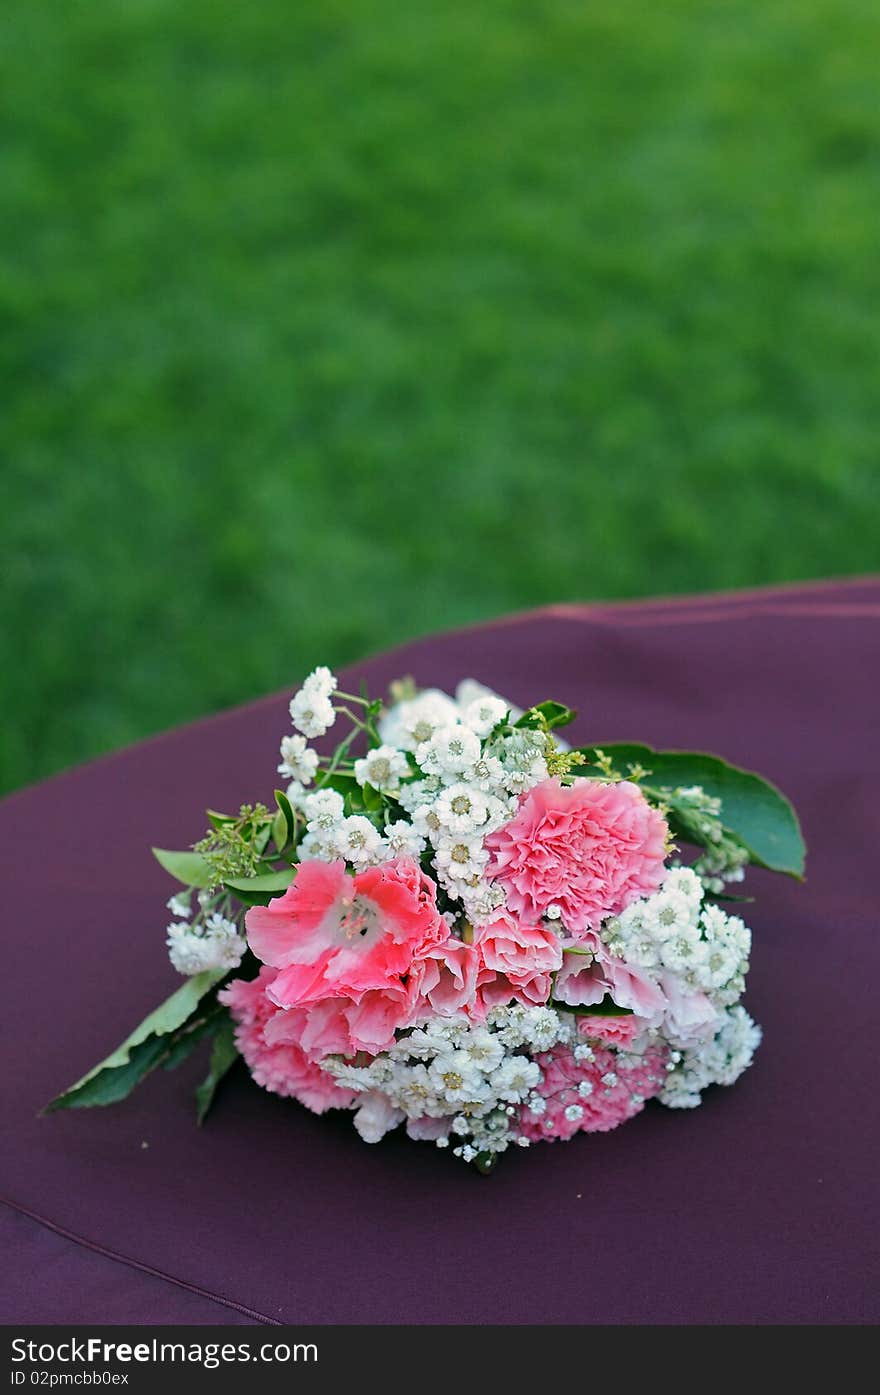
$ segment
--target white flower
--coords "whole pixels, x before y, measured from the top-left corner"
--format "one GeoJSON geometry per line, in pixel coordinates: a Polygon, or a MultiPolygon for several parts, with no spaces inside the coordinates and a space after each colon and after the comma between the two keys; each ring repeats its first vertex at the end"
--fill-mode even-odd
{"type": "Polygon", "coordinates": [[[412,816],[417,809],[426,804],[431,804],[438,793],[443,787],[441,780],[438,776],[429,776],[421,780],[410,781],[402,785],[397,795],[398,801],[407,813],[412,816]]]}
{"type": "Polygon", "coordinates": [[[337,688],[337,678],[327,666],[318,666],[308,675],[302,686],[302,690],[308,693],[310,698],[328,700],[337,688]]]}
{"type": "Polygon", "coordinates": [[[483,792],[506,797],[507,792],[505,784],[506,774],[504,767],[496,755],[482,755],[474,764],[468,774],[468,782],[483,792]]]}
{"type": "Polygon", "coordinates": [[[176,917],[187,918],[191,915],[191,908],[190,897],[188,893],[177,893],[170,898],[167,903],[167,907],[176,917]]]}
{"type": "Polygon", "coordinates": [[[331,862],[338,860],[341,855],[333,839],[333,833],[315,832],[309,831],[301,839],[298,848],[299,861],[316,860],[331,862]]]}
{"type": "Polygon", "coordinates": [[[336,713],[332,703],[328,697],[311,693],[303,686],[290,701],[290,714],[294,726],[307,737],[311,739],[322,735],[335,723],[336,713]]]}
{"type": "Polygon", "coordinates": [[[411,815],[413,827],[420,836],[434,843],[438,841],[443,835],[443,829],[433,802],[418,805],[411,815]]]}
{"type": "Polygon", "coordinates": [[[400,1068],[390,1083],[395,1104],[402,1108],[409,1117],[418,1118],[426,1115],[441,1116],[446,1112],[445,1103],[438,1097],[433,1080],[427,1068],[423,1063],[400,1068]]]}
{"type": "Polygon", "coordinates": [[[515,1103],[520,1102],[541,1082],[542,1076],[540,1068],[537,1063],[522,1055],[513,1055],[506,1058],[502,1064],[492,1073],[490,1082],[494,1091],[500,1099],[515,1103]]]}
{"type": "Polygon", "coordinates": [[[643,903],[641,919],[645,929],[660,942],[668,941],[677,934],[686,933],[695,925],[699,906],[680,891],[664,888],[643,903]]]}
{"type": "Polygon", "coordinates": [[[520,729],[497,743],[492,742],[493,752],[497,752],[503,766],[505,787],[512,795],[521,795],[547,778],[548,771],[544,754],[546,743],[543,733],[520,729]]]}
{"type": "Polygon", "coordinates": [[[742,1007],[738,1005],[727,1009],[720,1029],[714,1037],[680,1053],[674,1053],[671,1059],[672,1068],[669,1073],[659,1100],[668,1107],[691,1108],[700,1104],[700,1092],[712,1084],[732,1085],[750,1064],[761,1039],[761,1031],[742,1007]]]}
{"type": "Polygon", "coordinates": [[[508,715],[508,705],[501,699],[489,693],[470,701],[462,712],[462,721],[481,738],[488,737],[493,729],[508,715]]]}
{"type": "Polygon", "coordinates": [[[436,1057],[428,1069],[429,1076],[438,1096],[448,1105],[463,1103],[468,1104],[479,1102],[487,1097],[488,1092],[483,1074],[465,1051],[453,1049],[446,1054],[436,1057]]]}
{"type": "Polygon", "coordinates": [[[694,906],[698,906],[702,898],[702,887],[699,877],[688,867],[675,867],[668,870],[664,878],[662,890],[669,893],[676,893],[682,895],[694,906]]]}
{"type": "Polygon", "coordinates": [[[234,969],[239,965],[247,947],[245,939],[239,934],[237,926],[217,913],[213,913],[203,927],[193,927],[185,922],[168,925],[167,934],[167,943],[172,964],[181,974],[192,975],[207,970],[234,969]]]}
{"type": "Polygon", "coordinates": [[[471,834],[487,822],[489,815],[489,801],[475,786],[460,782],[446,787],[433,804],[433,810],[442,828],[455,835],[471,834]]]}
{"type": "Polygon", "coordinates": [[[500,1064],[504,1055],[504,1048],[497,1035],[483,1028],[473,1028],[461,1044],[461,1051],[479,1068],[485,1072],[491,1072],[500,1064]]]}
{"type": "Polygon", "coordinates": [[[481,743],[475,733],[461,724],[443,726],[435,731],[431,738],[417,747],[416,756],[418,763],[426,773],[437,774],[447,778],[460,775],[475,763],[481,756],[481,743]]]}
{"type": "Polygon", "coordinates": [[[468,678],[460,681],[456,688],[455,697],[458,707],[462,711],[479,699],[490,698],[498,699],[504,704],[505,710],[509,712],[511,721],[515,723],[523,714],[522,709],[518,708],[496,691],[472,678],[468,678]]]}
{"type": "Polygon", "coordinates": [[[333,830],[344,818],[344,799],[337,791],[330,789],[321,789],[307,796],[303,801],[303,808],[309,830],[316,833],[322,831],[327,832],[333,830]]]}
{"type": "Polygon", "coordinates": [[[702,961],[703,951],[698,927],[689,925],[681,928],[668,940],[663,943],[662,950],[663,965],[677,973],[687,973],[698,968],[702,961]]]}
{"type": "Polygon", "coordinates": [[[489,919],[495,911],[505,904],[506,897],[501,885],[478,878],[476,882],[456,887],[469,919],[475,924],[489,919]]]}
{"type": "Polygon", "coordinates": [[[437,843],[434,858],[434,864],[445,880],[455,883],[472,883],[476,887],[490,858],[479,837],[452,836],[437,843]]]}
{"type": "Polygon", "coordinates": [[[283,737],[280,748],[281,762],[278,767],[278,772],[303,786],[311,782],[317,770],[319,758],[316,752],[308,748],[304,737],[300,735],[283,737]]]}
{"type": "Polygon", "coordinates": [[[404,1117],[403,1112],[392,1105],[387,1096],[378,1091],[370,1091],[359,1103],[353,1118],[354,1125],[363,1140],[370,1143],[377,1143],[389,1131],[402,1121],[404,1117]]]}
{"type": "Polygon", "coordinates": [[[338,825],[333,834],[333,842],[340,855],[356,867],[368,866],[381,861],[384,854],[384,845],[381,836],[369,819],[362,815],[354,815],[346,818],[338,825]]]}
{"type": "Polygon", "coordinates": [[[406,757],[400,750],[388,745],[381,745],[369,751],[366,757],[356,760],[354,766],[355,778],[360,785],[370,784],[374,789],[381,791],[396,791],[399,787],[401,778],[410,773],[406,757]]]}
{"type": "Polygon", "coordinates": [[[425,840],[411,824],[402,820],[385,825],[384,834],[389,854],[395,857],[411,857],[418,860],[426,845],[425,840]]]}
{"type": "Polygon", "coordinates": [[[538,1006],[526,1009],[523,1027],[525,1041],[533,1051],[541,1052],[548,1050],[560,1040],[562,1022],[558,1013],[550,1008],[538,1006]]]}
{"type": "Polygon", "coordinates": [[[379,734],[383,742],[405,750],[414,751],[419,744],[428,741],[438,727],[456,721],[458,714],[457,706],[448,695],[436,689],[422,691],[414,698],[395,704],[381,718],[378,725],[379,734]]]}

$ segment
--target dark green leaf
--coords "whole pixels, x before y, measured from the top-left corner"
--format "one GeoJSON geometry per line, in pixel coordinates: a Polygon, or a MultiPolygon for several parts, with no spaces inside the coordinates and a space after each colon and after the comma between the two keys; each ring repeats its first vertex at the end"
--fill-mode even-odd
{"type": "Polygon", "coordinates": [[[153,847],[152,852],[162,867],[183,884],[200,888],[209,888],[213,883],[214,877],[209,864],[201,854],[189,851],[172,851],[153,847]]]}
{"type": "Polygon", "coordinates": [[[208,1074],[196,1091],[197,1123],[201,1125],[213,1101],[218,1085],[237,1059],[239,1054],[234,1039],[234,1026],[227,1014],[215,1032],[208,1074]]]}
{"type": "Polygon", "coordinates": [[[551,1000],[550,1006],[561,1012],[567,1012],[577,1016],[623,1016],[632,1015],[632,1010],[618,1006],[607,993],[599,1004],[573,1006],[561,1001],[551,1000]]]}
{"type": "Polygon", "coordinates": [[[205,972],[188,978],[181,987],[144,1020],[114,1052],[46,1106],[46,1111],[110,1104],[126,1097],[134,1087],[170,1050],[169,1036],[178,1030],[198,1009],[201,1001],[224,976],[223,970],[205,972]]]}
{"type": "Polygon", "coordinates": [[[175,1070],[186,1059],[205,1037],[216,1031],[219,1022],[224,1014],[224,1010],[214,1001],[205,1016],[197,1017],[190,1023],[185,1024],[170,1040],[171,1044],[161,1061],[162,1068],[167,1071],[175,1070]]]}
{"type": "MultiPolygon", "coordinates": [[[[700,785],[709,795],[722,799],[722,823],[726,831],[746,848],[752,863],[799,878],[804,874],[805,848],[797,817],[790,803],[776,787],[759,775],[729,764],[719,757],[699,752],[657,751],[644,745],[619,743],[603,745],[601,749],[619,773],[626,775],[630,765],[641,764],[650,772],[643,786],[648,797],[657,792],[658,785],[673,788],[700,785]]],[[[589,761],[595,759],[596,748],[582,748],[589,761]]]]}

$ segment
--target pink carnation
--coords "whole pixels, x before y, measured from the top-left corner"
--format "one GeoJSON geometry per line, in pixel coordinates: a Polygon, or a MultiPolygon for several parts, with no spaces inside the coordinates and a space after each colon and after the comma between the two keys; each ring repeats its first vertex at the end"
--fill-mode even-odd
{"type": "Polygon", "coordinates": [[[541,918],[552,903],[560,907],[565,926],[577,938],[609,916],[620,912],[637,897],[649,895],[659,887],[664,872],[667,826],[661,814],[649,804],[635,784],[629,782],[605,783],[579,778],[566,787],[556,778],[544,781],[522,797],[516,817],[484,840],[491,854],[486,874],[503,884],[510,909],[533,921],[541,918]]]}
{"type": "Polygon", "coordinates": [[[577,1061],[571,1048],[559,1047],[536,1057],[545,1077],[537,1092],[545,1101],[545,1111],[537,1114],[527,1106],[523,1109],[519,1125],[520,1133],[532,1141],[568,1140],[577,1132],[608,1131],[639,1113],[646,1101],[659,1093],[665,1081],[666,1048],[651,1048],[638,1058],[636,1064],[623,1064],[616,1050],[596,1045],[592,1050],[593,1060],[577,1061]]]}
{"type": "Polygon", "coordinates": [[[580,943],[591,950],[592,957],[578,953],[564,953],[562,966],[557,977],[554,993],[555,999],[570,1006],[592,1006],[600,1004],[608,995],[618,1007],[626,1008],[648,1022],[641,1025],[659,1025],[668,1002],[664,992],[644,970],[609,952],[594,932],[588,932],[580,943]]]}
{"type": "Polygon", "coordinates": [[[498,910],[492,920],[476,929],[474,940],[478,963],[476,1009],[479,1016],[491,1008],[515,1001],[530,1005],[544,1005],[552,992],[552,976],[562,965],[562,950],[558,936],[549,927],[522,922],[505,910],[498,910]]]}
{"type": "Polygon", "coordinates": [[[255,1081],[265,1089],[283,1096],[292,1096],[314,1112],[322,1113],[329,1108],[348,1108],[356,1099],[352,1092],[341,1089],[302,1046],[302,1038],[308,1023],[309,1009],[298,1009],[288,1012],[278,1008],[268,996],[267,990],[275,978],[275,970],[264,967],[253,981],[234,980],[217,995],[229,1008],[235,1023],[235,1041],[255,1081]]]}
{"type": "Polygon", "coordinates": [[[602,1045],[626,1048],[645,1031],[645,1020],[630,1013],[617,1015],[584,1014],[578,1018],[578,1032],[587,1040],[597,1042],[602,1045]]]}
{"type": "Polygon", "coordinates": [[[447,940],[450,933],[435,904],[435,887],[412,859],[400,859],[348,876],[343,862],[303,861],[291,886],[266,907],[253,907],[246,916],[248,940],[255,955],[280,971],[271,986],[271,996],[280,1006],[289,1007],[336,997],[360,1004],[369,993],[384,994],[390,1002],[407,996],[403,980],[416,960],[447,940]]]}
{"type": "Polygon", "coordinates": [[[418,995],[413,1012],[417,1019],[434,1015],[450,1016],[468,1008],[475,996],[479,961],[474,947],[451,937],[446,942],[433,948],[413,965],[410,980],[418,995]]]}

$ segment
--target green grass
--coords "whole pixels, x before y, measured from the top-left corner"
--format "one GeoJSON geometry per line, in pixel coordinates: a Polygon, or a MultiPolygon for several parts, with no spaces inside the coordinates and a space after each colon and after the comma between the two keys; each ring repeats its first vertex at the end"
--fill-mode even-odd
{"type": "Polygon", "coordinates": [[[295,680],[318,660],[338,664],[416,634],[543,602],[750,585],[878,567],[880,114],[876,77],[880,11],[874,0],[674,0],[661,6],[624,0],[486,0],[473,4],[258,0],[93,0],[81,6],[6,0],[0,25],[0,327],[3,611],[1,785],[7,789],[134,738],[295,680]]]}

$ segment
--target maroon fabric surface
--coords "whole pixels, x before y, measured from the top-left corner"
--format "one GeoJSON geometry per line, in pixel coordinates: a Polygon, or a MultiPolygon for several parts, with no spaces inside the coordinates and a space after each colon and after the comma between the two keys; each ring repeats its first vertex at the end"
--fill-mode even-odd
{"type": "MultiPolygon", "coordinates": [[[[442,1152],[395,1136],[372,1148],[360,1142],[345,1115],[321,1119],[256,1089],[237,1068],[203,1130],[193,1125],[191,1091],[203,1063],[152,1076],[130,1100],[112,1109],[36,1118],[38,1107],[107,1052],[176,982],[162,948],[169,883],[148,852],[151,843],[185,847],[201,833],[204,806],[225,807],[271,792],[278,736],[288,727],[284,694],[177,731],[24,791],[0,804],[0,846],[4,847],[7,935],[3,1036],[4,1188],[12,1202],[90,1243],[272,1320],[323,1322],[671,1323],[862,1322],[878,1318],[877,1093],[870,1036],[880,955],[874,884],[879,834],[877,689],[880,685],[880,580],[614,607],[559,607],[417,642],[357,666],[346,682],[365,677],[375,692],[405,672],[424,685],[452,686],[460,676],[475,675],[522,704],[552,695],[581,709],[574,735],[580,741],[627,739],[712,750],[771,776],[798,803],[810,851],[806,885],[752,871],[754,948],[747,1005],[766,1030],[756,1064],[733,1090],[715,1090],[695,1113],[652,1107],[613,1133],[518,1151],[485,1180],[442,1152]]],[[[61,1267],[45,1264],[32,1296],[32,1321],[77,1321],[84,1309],[61,1267]]],[[[140,1320],[145,1276],[107,1258],[118,1285],[117,1320],[140,1320]]],[[[27,1227],[4,1266],[6,1283],[40,1257],[27,1227]]],[[[160,1310],[190,1321],[192,1295],[170,1286],[160,1310]]]]}
{"type": "Polygon", "coordinates": [[[42,1320],[48,1322],[123,1324],[258,1325],[258,1320],[216,1301],[191,1292],[163,1277],[133,1268],[39,1223],[17,1210],[0,1206],[0,1246],[5,1266],[15,1266],[6,1276],[0,1323],[26,1326],[42,1320]]]}

